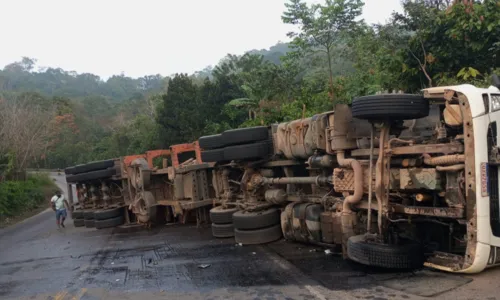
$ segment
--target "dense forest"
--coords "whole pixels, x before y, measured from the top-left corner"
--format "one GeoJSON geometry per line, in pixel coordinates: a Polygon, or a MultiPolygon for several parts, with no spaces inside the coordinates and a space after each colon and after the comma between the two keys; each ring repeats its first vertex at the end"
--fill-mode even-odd
{"type": "Polygon", "coordinates": [[[333,109],[335,103],[348,103],[354,97],[384,90],[400,90],[413,93],[430,86],[465,83],[485,86],[489,84],[489,76],[500,68],[500,2],[496,0],[403,0],[404,14],[395,13],[387,24],[367,24],[359,19],[363,6],[362,0],[326,0],[321,4],[308,5],[301,0],[289,0],[282,16],[282,22],[294,25],[295,31],[289,33],[290,43],[279,43],[268,50],[252,50],[241,56],[229,54],[216,65],[191,74],[176,74],[166,77],[156,74],[138,78],[116,75],[104,80],[93,74],[84,74],[52,68],[38,69],[35,59],[25,57],[0,69],[0,174],[29,167],[60,168],[89,161],[122,156],[195,140],[202,135],[217,133],[230,128],[266,124],[294,119],[333,109]]]}

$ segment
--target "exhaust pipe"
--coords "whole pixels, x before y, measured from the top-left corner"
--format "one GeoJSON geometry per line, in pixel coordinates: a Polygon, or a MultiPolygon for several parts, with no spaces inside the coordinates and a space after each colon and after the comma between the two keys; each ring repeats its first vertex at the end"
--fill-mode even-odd
{"type": "Polygon", "coordinates": [[[354,173],[354,193],[346,197],[343,203],[343,213],[351,213],[352,211],[349,204],[355,204],[359,202],[362,198],[363,194],[363,173],[361,165],[357,160],[351,158],[346,160],[344,151],[337,151],[337,161],[341,167],[349,167],[353,169],[354,173]]]}

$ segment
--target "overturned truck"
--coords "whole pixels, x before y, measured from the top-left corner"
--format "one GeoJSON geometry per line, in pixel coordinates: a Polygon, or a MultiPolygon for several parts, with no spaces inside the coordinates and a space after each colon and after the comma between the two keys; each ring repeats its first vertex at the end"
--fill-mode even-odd
{"type": "Polygon", "coordinates": [[[102,228],[137,222],[142,224],[195,221],[199,224],[210,221],[213,235],[218,238],[234,238],[238,244],[260,244],[274,241],[283,237],[287,240],[321,245],[336,250],[346,258],[363,264],[391,268],[415,268],[423,265],[450,272],[475,273],[500,263],[500,216],[498,167],[500,163],[497,126],[500,121],[500,85],[484,89],[468,85],[430,88],[423,91],[423,95],[397,94],[380,94],[353,99],[352,105],[337,105],[334,110],[311,117],[273,125],[229,130],[220,134],[202,137],[196,142],[103,162],[96,162],[67,169],[67,181],[76,186],[78,197],[75,225],[102,228]]]}
{"type": "Polygon", "coordinates": [[[319,244],[336,248],[347,258],[363,264],[392,268],[415,268],[423,265],[451,272],[473,273],[500,263],[500,222],[498,166],[500,159],[497,143],[500,117],[500,93],[497,87],[482,89],[469,85],[425,89],[422,95],[398,94],[380,94],[353,99],[352,105],[337,105],[334,111],[271,126],[238,129],[199,138],[203,161],[213,163],[213,183],[218,205],[210,211],[213,235],[217,237],[234,236],[237,243],[254,244],[269,242],[284,236],[286,240],[319,244]]]}

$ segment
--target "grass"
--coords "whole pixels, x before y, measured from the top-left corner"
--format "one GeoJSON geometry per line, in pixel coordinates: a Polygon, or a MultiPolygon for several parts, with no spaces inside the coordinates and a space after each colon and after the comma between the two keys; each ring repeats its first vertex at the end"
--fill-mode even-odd
{"type": "Polygon", "coordinates": [[[48,208],[48,202],[54,191],[57,187],[48,174],[39,173],[37,174],[30,174],[26,181],[6,181],[0,183],[0,227],[4,227],[18,222],[48,208]]]}

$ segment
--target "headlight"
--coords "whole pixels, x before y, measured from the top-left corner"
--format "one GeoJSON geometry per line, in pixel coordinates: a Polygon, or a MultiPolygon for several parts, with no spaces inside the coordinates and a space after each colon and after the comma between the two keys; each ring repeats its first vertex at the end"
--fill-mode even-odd
{"type": "Polygon", "coordinates": [[[498,94],[491,94],[491,104],[492,110],[491,108],[492,113],[494,111],[500,110],[500,95],[498,94]]]}

